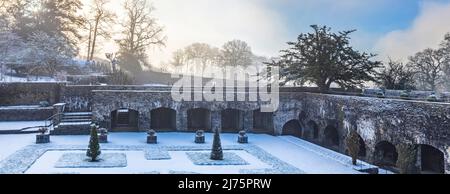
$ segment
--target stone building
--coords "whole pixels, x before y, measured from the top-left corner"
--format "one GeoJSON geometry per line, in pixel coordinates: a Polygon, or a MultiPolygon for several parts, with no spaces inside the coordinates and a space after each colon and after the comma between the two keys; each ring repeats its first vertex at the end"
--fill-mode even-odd
{"type": "MultiPolygon", "coordinates": [[[[14,87],[10,84],[1,84],[0,106],[4,106],[33,104],[41,100],[46,100],[52,103],[64,103],[63,110],[58,106],[54,112],[70,113],[88,112],[92,120],[113,131],[122,131],[135,132],[153,129],[158,132],[169,131],[194,132],[201,129],[207,131],[218,129],[225,133],[237,133],[241,130],[245,130],[250,133],[264,133],[274,135],[292,135],[337,151],[342,153],[346,153],[345,139],[350,130],[356,130],[360,136],[361,149],[360,154],[360,159],[385,167],[395,167],[398,155],[396,146],[402,143],[411,143],[418,146],[418,159],[417,166],[422,172],[443,173],[450,173],[450,103],[342,95],[320,94],[293,88],[280,88],[280,107],[276,112],[270,113],[260,112],[261,102],[176,102],[171,99],[170,87],[124,86],[68,86],[63,83],[51,84],[27,84],[14,87]]],[[[0,108],[0,121],[3,114],[0,108]]],[[[9,117],[13,114],[10,110],[9,117]]]]}

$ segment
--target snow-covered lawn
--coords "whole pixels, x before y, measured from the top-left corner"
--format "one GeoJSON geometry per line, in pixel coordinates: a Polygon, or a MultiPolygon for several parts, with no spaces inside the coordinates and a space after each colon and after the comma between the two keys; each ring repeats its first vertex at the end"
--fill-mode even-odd
{"type": "MultiPolygon", "coordinates": [[[[102,174],[113,173],[183,173],[217,173],[221,174],[238,173],[278,173],[288,170],[298,173],[327,174],[360,174],[348,162],[350,158],[341,154],[331,151],[289,136],[277,137],[261,134],[249,134],[249,144],[237,144],[237,134],[222,134],[222,144],[226,152],[232,152],[246,161],[250,165],[231,165],[219,166],[195,165],[188,157],[187,152],[208,152],[212,143],[212,134],[206,134],[206,144],[194,144],[194,133],[158,133],[159,143],[154,147],[146,143],[146,133],[111,133],[108,138],[110,143],[101,145],[105,153],[111,152],[127,154],[127,167],[123,168],[96,169],[67,169],[55,168],[56,163],[65,152],[84,152],[80,150],[65,150],[65,147],[74,147],[78,149],[87,148],[89,136],[51,136],[52,143],[44,145],[53,148],[48,151],[44,150],[42,154],[25,173],[98,173],[102,174]],[[146,151],[141,148],[149,150],[166,149],[170,158],[164,157],[160,160],[146,157],[146,151]]],[[[6,159],[17,151],[29,145],[34,147],[34,135],[0,135],[0,160],[6,159]]]]}

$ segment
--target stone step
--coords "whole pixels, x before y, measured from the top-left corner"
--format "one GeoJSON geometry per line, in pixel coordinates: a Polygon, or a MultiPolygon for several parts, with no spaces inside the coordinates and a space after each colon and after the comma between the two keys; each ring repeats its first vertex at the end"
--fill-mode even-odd
{"type": "Polygon", "coordinates": [[[62,117],[62,120],[92,120],[92,117],[62,117]]]}
{"type": "Polygon", "coordinates": [[[92,112],[72,112],[68,113],[64,113],[64,115],[69,116],[92,116],[92,112]]]}
{"type": "Polygon", "coordinates": [[[90,134],[91,122],[62,122],[51,131],[52,136],[53,135],[88,135],[90,134]]]}
{"type": "Polygon", "coordinates": [[[91,123],[92,121],[92,119],[88,118],[90,119],[71,119],[63,118],[61,121],[61,123],[78,123],[87,122],[91,123]]]}
{"type": "Polygon", "coordinates": [[[52,130],[51,133],[53,135],[89,135],[92,121],[92,112],[68,112],[70,113],[65,113],[62,117],[61,123],[52,130]]]}
{"type": "Polygon", "coordinates": [[[78,125],[80,126],[85,125],[89,125],[90,127],[91,123],[92,122],[62,122],[58,125],[61,126],[78,126],[78,125]]]}

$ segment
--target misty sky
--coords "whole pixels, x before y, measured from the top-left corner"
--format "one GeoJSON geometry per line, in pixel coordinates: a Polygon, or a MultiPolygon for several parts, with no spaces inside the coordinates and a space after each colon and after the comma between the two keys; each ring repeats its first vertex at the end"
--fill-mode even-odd
{"type": "MultiPolygon", "coordinates": [[[[336,30],[358,29],[353,35],[352,44],[359,49],[379,54],[381,58],[405,59],[410,55],[428,47],[436,47],[443,39],[445,33],[450,32],[450,0],[152,0],[155,10],[154,14],[165,28],[168,39],[167,47],[150,49],[152,62],[157,65],[162,61],[168,61],[175,50],[196,42],[203,42],[219,47],[228,40],[239,39],[246,41],[250,44],[255,54],[269,57],[278,55],[278,51],[286,47],[285,42],[295,40],[298,34],[310,31],[309,25],[314,24],[327,25],[336,30]]],[[[112,45],[108,45],[104,48],[111,51],[115,49],[112,45]]],[[[121,1],[113,0],[114,4],[120,8],[121,1]]]]}

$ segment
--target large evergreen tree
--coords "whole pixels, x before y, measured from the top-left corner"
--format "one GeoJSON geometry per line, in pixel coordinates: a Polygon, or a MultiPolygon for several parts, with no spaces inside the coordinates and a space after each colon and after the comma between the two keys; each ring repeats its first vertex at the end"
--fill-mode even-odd
{"type": "Polygon", "coordinates": [[[314,32],[299,35],[296,42],[287,42],[291,48],[281,51],[280,59],[268,64],[280,67],[280,77],[282,79],[282,84],[292,83],[296,85],[302,85],[306,83],[311,83],[316,85],[323,91],[328,91],[332,84],[335,83],[344,88],[351,88],[362,85],[366,81],[375,81],[374,74],[376,73],[375,69],[380,67],[380,62],[371,60],[375,55],[366,53],[355,50],[350,44],[350,34],[355,31],[344,31],[337,33],[333,33],[329,27],[323,26],[312,25],[314,32]]]}

